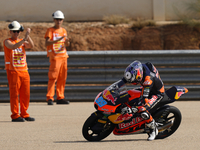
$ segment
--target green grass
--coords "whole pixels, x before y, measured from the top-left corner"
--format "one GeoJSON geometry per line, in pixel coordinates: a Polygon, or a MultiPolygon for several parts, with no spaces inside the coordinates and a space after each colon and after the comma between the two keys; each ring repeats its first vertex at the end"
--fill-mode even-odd
{"type": "Polygon", "coordinates": [[[200,27],[200,0],[196,0],[196,1],[184,3],[186,5],[186,9],[184,14],[181,14],[177,8],[175,6],[174,9],[175,13],[177,14],[181,21],[180,20],[180,24],[187,25],[191,27],[200,27]]]}
{"type": "Polygon", "coordinates": [[[103,17],[103,21],[107,24],[115,25],[120,24],[126,24],[130,23],[131,19],[121,15],[111,15],[109,16],[105,16],[103,17]]]}
{"type": "Polygon", "coordinates": [[[156,22],[152,20],[143,20],[139,18],[137,20],[133,22],[131,28],[134,30],[139,30],[146,26],[156,26],[156,22]]]}

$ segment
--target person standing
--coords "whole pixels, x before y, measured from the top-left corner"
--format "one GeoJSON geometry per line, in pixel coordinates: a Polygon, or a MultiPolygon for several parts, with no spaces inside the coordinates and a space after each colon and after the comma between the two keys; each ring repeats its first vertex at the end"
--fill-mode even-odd
{"type": "Polygon", "coordinates": [[[69,38],[67,37],[67,33],[65,29],[61,27],[64,19],[64,14],[59,10],[55,11],[52,15],[54,22],[54,26],[47,29],[45,36],[45,45],[47,48],[47,57],[49,57],[50,64],[49,68],[48,77],[49,78],[48,83],[46,98],[48,106],[49,105],[53,105],[54,98],[55,92],[55,85],[56,83],[56,88],[57,104],[69,104],[69,101],[65,100],[64,92],[65,88],[65,85],[67,77],[67,61],[68,57],[69,57],[67,53],[66,46],[70,46],[69,38]]]}
{"type": "Polygon", "coordinates": [[[11,38],[5,39],[3,43],[4,45],[4,52],[5,68],[7,73],[7,77],[9,86],[10,100],[10,104],[12,115],[11,114],[12,122],[18,122],[31,121],[35,121],[35,118],[30,117],[30,116],[27,112],[29,106],[30,98],[30,77],[28,71],[26,59],[26,55],[25,48],[29,49],[33,48],[34,44],[30,36],[29,35],[31,31],[32,30],[28,27],[24,38],[22,39],[19,38],[20,34],[24,30],[23,26],[21,26],[19,22],[15,21],[12,22],[12,23],[8,25],[9,31],[10,29],[11,38]],[[19,99],[20,101],[20,114],[19,111],[19,99]]]}

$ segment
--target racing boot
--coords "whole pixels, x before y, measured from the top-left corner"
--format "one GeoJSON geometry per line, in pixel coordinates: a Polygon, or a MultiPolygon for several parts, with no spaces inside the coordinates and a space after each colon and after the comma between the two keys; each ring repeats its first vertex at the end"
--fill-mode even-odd
{"type": "Polygon", "coordinates": [[[150,133],[148,133],[149,136],[147,140],[150,141],[154,140],[158,134],[158,129],[157,129],[155,121],[153,119],[153,121],[145,125],[148,125],[146,126],[150,128],[150,133]]]}

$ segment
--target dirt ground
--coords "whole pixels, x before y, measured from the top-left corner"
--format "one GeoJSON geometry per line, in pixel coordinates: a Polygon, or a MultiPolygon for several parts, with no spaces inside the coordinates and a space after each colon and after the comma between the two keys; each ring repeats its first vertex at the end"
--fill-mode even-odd
{"type": "MultiPolygon", "coordinates": [[[[114,26],[112,25],[107,25],[102,22],[77,22],[71,23],[64,22],[63,27],[67,30],[68,34],[71,39],[71,44],[68,48],[68,51],[75,51],[110,50],[164,50],[187,49],[199,49],[200,41],[200,28],[193,28],[178,24],[164,25],[159,25],[152,27],[145,27],[140,30],[135,30],[131,29],[131,25],[127,24],[122,24],[114,26]]],[[[47,28],[53,26],[53,23],[21,22],[25,29],[29,26],[32,29],[31,36],[35,44],[33,51],[45,51],[45,41],[44,36],[47,28]]],[[[3,40],[9,37],[10,34],[7,27],[10,22],[0,22],[0,51],[3,51],[3,40]]],[[[25,32],[24,31],[21,35],[22,38],[25,32]]]]}

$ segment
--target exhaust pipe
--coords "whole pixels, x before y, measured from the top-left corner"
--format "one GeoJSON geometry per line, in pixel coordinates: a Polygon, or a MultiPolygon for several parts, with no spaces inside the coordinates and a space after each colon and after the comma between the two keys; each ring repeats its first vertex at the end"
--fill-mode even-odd
{"type": "MultiPolygon", "coordinates": [[[[166,124],[162,126],[158,126],[158,131],[161,132],[169,128],[173,125],[173,121],[171,121],[166,124]]],[[[159,124],[159,123],[158,122],[158,124],[159,124]]]]}

